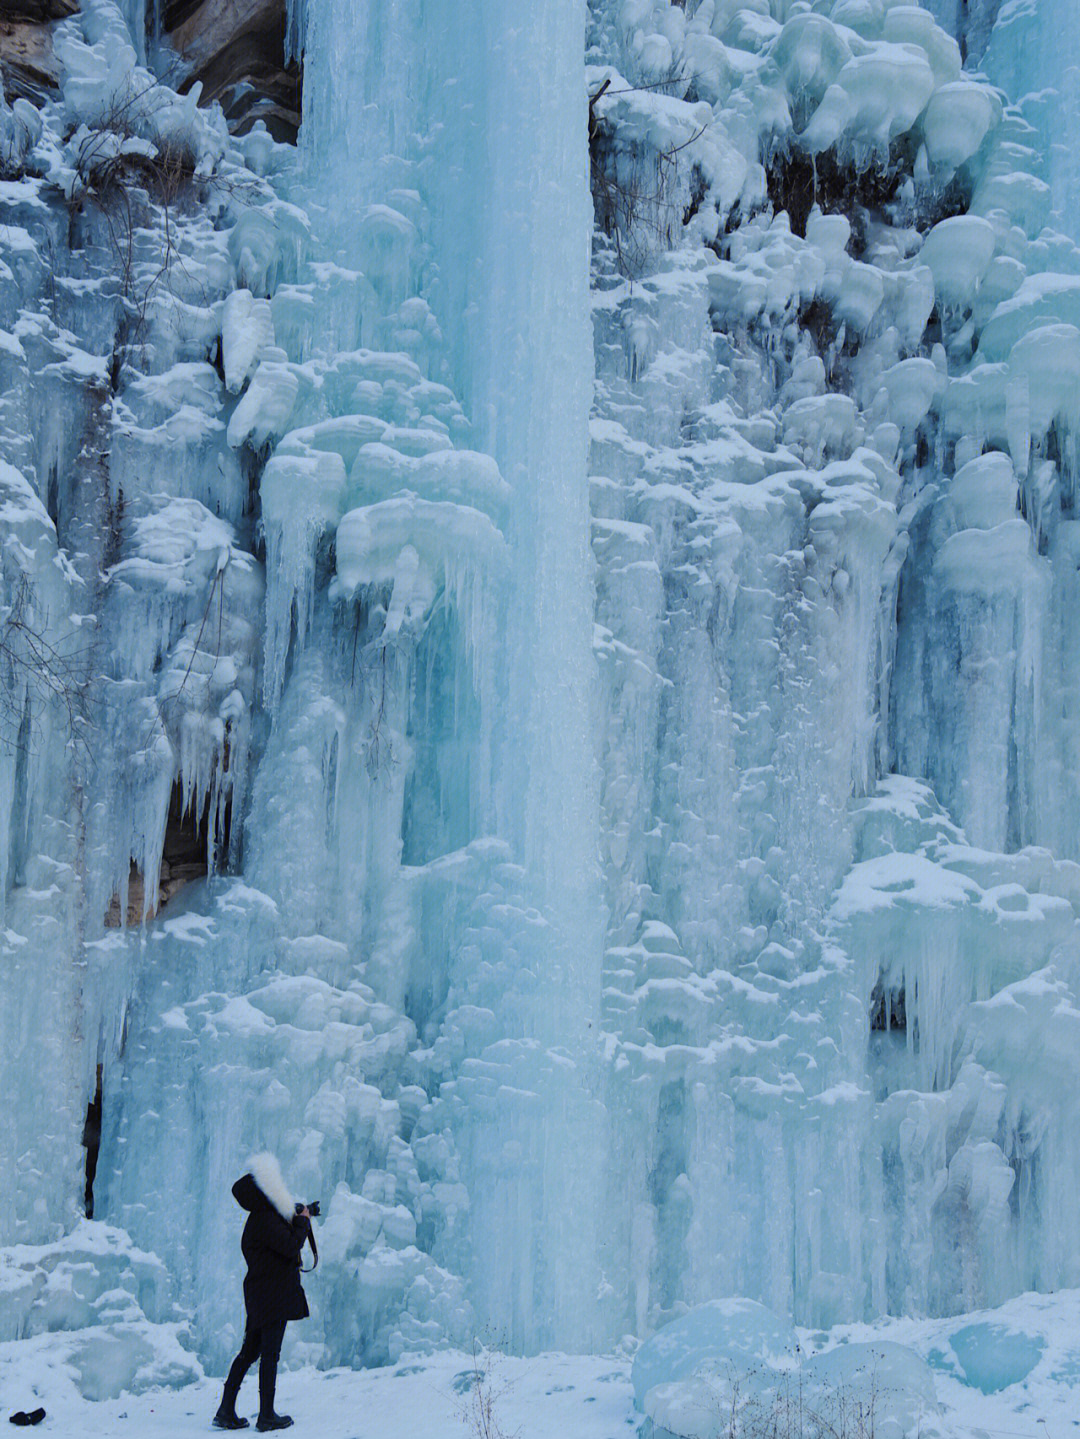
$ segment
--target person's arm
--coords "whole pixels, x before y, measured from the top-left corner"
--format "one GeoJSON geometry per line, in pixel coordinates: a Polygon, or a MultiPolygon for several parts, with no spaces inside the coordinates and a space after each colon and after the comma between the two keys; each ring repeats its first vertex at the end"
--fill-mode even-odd
{"type": "Polygon", "coordinates": [[[309,1211],[305,1207],[288,1224],[279,1214],[267,1212],[261,1218],[259,1229],[259,1240],[265,1247],[286,1258],[298,1258],[308,1235],[310,1226],[309,1211]]]}

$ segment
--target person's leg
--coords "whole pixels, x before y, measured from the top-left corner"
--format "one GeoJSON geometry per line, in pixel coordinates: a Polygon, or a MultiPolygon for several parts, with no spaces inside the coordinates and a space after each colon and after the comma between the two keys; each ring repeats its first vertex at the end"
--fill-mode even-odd
{"type": "Polygon", "coordinates": [[[286,1324],[283,1320],[277,1323],[264,1326],[261,1332],[261,1347],[259,1377],[260,1404],[259,1417],[262,1422],[275,1416],[274,1402],[275,1400],[277,1367],[286,1324]]]}
{"type": "Polygon", "coordinates": [[[223,1395],[218,1414],[225,1417],[234,1416],[236,1400],[244,1377],[260,1353],[261,1345],[261,1331],[253,1328],[250,1324],[246,1326],[242,1345],[230,1368],[225,1383],[223,1395]]]}

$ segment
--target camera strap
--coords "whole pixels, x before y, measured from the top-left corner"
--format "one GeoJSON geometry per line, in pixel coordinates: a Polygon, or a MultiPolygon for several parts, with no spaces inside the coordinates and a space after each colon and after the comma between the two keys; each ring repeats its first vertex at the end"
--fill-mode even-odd
{"type": "Polygon", "coordinates": [[[313,1264],[308,1267],[304,1267],[301,1260],[300,1269],[302,1273],[310,1273],[318,1266],[318,1251],[313,1226],[309,1217],[308,1222],[309,1226],[307,1240],[310,1245],[313,1258],[313,1264]]]}

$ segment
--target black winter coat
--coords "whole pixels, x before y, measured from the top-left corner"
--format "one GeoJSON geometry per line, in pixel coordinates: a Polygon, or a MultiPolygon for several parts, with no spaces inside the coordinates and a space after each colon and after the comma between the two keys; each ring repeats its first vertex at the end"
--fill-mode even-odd
{"type": "Polygon", "coordinates": [[[244,1296],[248,1325],[257,1328],[283,1321],[307,1318],[310,1313],[300,1278],[301,1251],[308,1236],[310,1226],[307,1217],[297,1215],[288,1223],[257,1185],[251,1174],[246,1174],[232,1186],[232,1193],[241,1207],[249,1212],[240,1245],[249,1270],[244,1281],[244,1296]]]}

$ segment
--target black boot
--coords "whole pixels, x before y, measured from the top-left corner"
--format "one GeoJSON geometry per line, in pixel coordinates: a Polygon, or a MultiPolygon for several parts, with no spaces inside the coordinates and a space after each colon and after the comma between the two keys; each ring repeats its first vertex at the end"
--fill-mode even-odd
{"type": "Polygon", "coordinates": [[[257,1420],[256,1427],[258,1431],[263,1432],[288,1428],[292,1426],[294,1421],[290,1416],[277,1414],[272,1412],[267,1416],[260,1415],[257,1420]]]}
{"type": "Polygon", "coordinates": [[[213,1423],[214,1428],[226,1430],[238,1430],[248,1428],[250,1423],[246,1418],[242,1418],[237,1415],[234,1408],[226,1409],[223,1405],[214,1416],[213,1423]]]}

